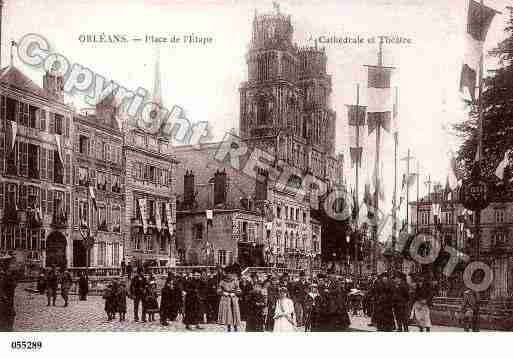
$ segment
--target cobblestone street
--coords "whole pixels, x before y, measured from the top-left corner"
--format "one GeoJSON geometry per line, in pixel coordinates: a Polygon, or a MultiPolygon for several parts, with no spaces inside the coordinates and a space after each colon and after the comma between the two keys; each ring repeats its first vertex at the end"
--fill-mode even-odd
{"type": "MultiPolygon", "coordinates": [[[[68,307],[63,307],[63,299],[59,296],[55,306],[47,307],[47,296],[27,291],[32,285],[20,284],[16,291],[16,310],[15,331],[106,331],[110,332],[125,331],[168,331],[172,332],[185,331],[185,326],[179,322],[173,322],[167,327],[161,326],[157,314],[155,322],[133,322],[133,307],[131,299],[127,301],[128,309],[126,321],[120,323],[118,319],[109,322],[104,311],[104,300],[99,296],[89,296],[87,301],[79,301],[77,295],[72,295],[68,307]]],[[[351,316],[351,330],[356,331],[363,331],[367,332],[376,331],[375,327],[368,326],[369,318],[360,316],[351,316]]],[[[202,324],[203,330],[194,329],[193,332],[221,332],[225,330],[222,326],[213,324],[202,324]]],[[[432,331],[436,332],[443,331],[463,331],[462,328],[433,326],[432,331]]],[[[410,326],[410,331],[419,331],[416,327],[410,326]]]]}

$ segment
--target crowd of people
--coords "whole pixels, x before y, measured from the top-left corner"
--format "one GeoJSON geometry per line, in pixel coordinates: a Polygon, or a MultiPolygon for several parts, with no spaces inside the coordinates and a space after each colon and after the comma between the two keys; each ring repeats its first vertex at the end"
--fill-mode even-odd
{"type": "MultiPolygon", "coordinates": [[[[151,272],[146,274],[144,268],[138,268],[135,273],[115,278],[103,290],[107,320],[127,321],[127,300],[133,301],[133,321],[138,322],[155,322],[157,314],[161,325],[168,326],[170,322],[182,322],[187,330],[202,329],[202,324],[209,323],[222,325],[229,331],[261,332],[266,331],[282,332],[302,330],[307,331],[347,331],[351,323],[349,313],[370,317],[370,325],[375,326],[378,331],[408,331],[412,323],[422,331],[430,331],[431,325],[430,309],[435,292],[432,282],[420,278],[415,281],[401,273],[383,273],[378,276],[357,279],[328,273],[309,275],[303,272],[293,279],[288,273],[251,273],[248,277],[242,276],[237,265],[211,272],[196,270],[189,273],[174,274],[170,272],[159,287],[159,281],[151,272]]],[[[51,267],[41,274],[37,283],[37,291],[47,297],[47,306],[55,306],[60,292],[64,307],[68,306],[71,287],[75,283],[79,300],[86,300],[89,292],[89,279],[86,272],[80,274],[76,281],[68,270],[51,267]]],[[[14,291],[17,283],[13,276],[4,271],[0,271],[0,304],[1,330],[11,330],[14,320],[14,291]]],[[[463,297],[462,316],[465,330],[472,330],[478,311],[478,301],[475,293],[467,289],[463,297]]]]}

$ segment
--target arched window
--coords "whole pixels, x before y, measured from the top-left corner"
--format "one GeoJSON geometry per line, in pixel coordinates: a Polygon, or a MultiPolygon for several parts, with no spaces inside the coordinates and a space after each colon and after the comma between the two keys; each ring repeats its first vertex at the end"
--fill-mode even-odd
{"type": "Polygon", "coordinates": [[[257,124],[260,125],[265,124],[266,118],[266,101],[264,96],[260,96],[257,101],[257,124]]]}

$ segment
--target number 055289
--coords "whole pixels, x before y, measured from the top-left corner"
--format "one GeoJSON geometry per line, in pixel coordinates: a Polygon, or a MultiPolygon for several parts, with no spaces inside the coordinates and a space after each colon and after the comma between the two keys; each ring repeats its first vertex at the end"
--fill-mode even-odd
{"type": "Polygon", "coordinates": [[[40,341],[12,341],[11,344],[11,349],[16,350],[40,350],[42,347],[42,342],[40,341]]]}

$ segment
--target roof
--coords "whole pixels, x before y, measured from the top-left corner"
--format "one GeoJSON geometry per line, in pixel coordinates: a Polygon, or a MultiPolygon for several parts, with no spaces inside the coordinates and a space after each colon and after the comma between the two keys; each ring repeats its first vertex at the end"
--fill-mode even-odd
{"type": "Polygon", "coordinates": [[[8,66],[0,70],[0,83],[4,83],[15,87],[21,90],[35,95],[41,97],[51,100],[55,101],[55,98],[51,94],[51,93],[41,87],[34,82],[27,76],[14,66],[8,66]]]}

